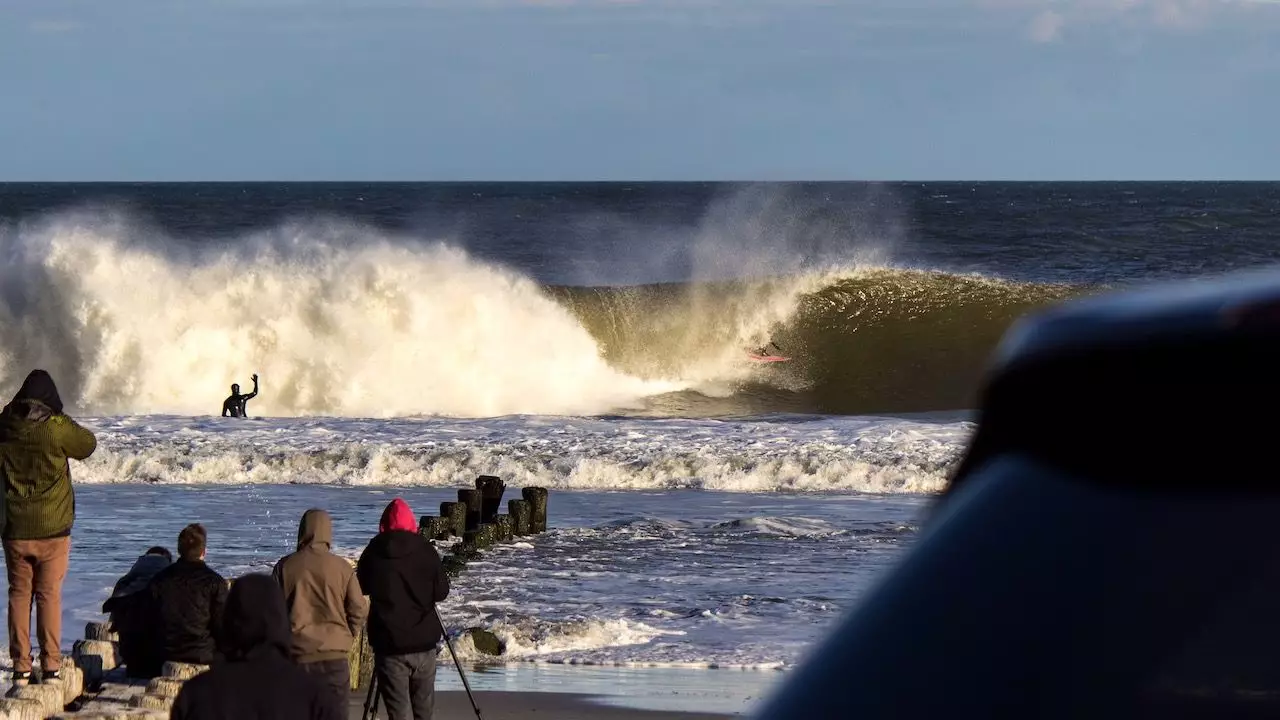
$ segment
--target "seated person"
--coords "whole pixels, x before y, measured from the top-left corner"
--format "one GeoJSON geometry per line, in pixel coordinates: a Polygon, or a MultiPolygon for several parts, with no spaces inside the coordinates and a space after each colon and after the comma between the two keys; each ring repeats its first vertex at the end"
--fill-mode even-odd
{"type": "Polygon", "coordinates": [[[210,665],[218,658],[219,641],[221,637],[221,619],[228,592],[228,584],[224,578],[205,564],[207,533],[201,524],[192,524],[183,529],[178,538],[179,559],[156,575],[150,586],[150,602],[154,603],[155,614],[160,633],[163,661],[210,665]]]}
{"type": "Polygon", "coordinates": [[[171,564],[172,556],[166,548],[156,546],[149,549],[115,585],[111,596],[103,605],[103,613],[110,613],[110,626],[119,636],[119,649],[129,678],[150,678],[160,674],[162,662],[159,646],[159,636],[155,631],[154,614],[150,604],[149,585],[154,576],[171,564]]]}

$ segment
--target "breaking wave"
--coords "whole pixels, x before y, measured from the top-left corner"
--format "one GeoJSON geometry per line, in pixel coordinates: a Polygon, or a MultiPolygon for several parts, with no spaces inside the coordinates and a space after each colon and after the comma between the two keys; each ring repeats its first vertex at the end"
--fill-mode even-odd
{"type": "Polygon", "coordinates": [[[127,222],[60,216],[40,224],[0,226],[0,248],[7,260],[0,272],[0,381],[11,387],[34,365],[53,371],[73,412],[99,415],[216,413],[231,381],[246,385],[251,372],[260,372],[264,391],[249,405],[253,415],[346,417],[640,414],[667,416],[709,416],[788,412],[848,414],[917,412],[969,407],[989,352],[1013,319],[1084,289],[860,264],[782,267],[780,276],[624,287],[543,286],[519,272],[478,260],[457,247],[341,223],[288,225],[222,242],[195,243],[147,234],[127,222]],[[761,366],[747,359],[747,351],[773,340],[791,361],[761,366]]]}

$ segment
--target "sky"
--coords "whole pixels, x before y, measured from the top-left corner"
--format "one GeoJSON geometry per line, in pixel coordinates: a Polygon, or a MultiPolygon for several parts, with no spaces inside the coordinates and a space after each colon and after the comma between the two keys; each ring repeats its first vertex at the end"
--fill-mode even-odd
{"type": "Polygon", "coordinates": [[[1280,2],[1270,0],[336,0],[0,0],[0,181],[383,180],[1280,180],[1280,2]]]}

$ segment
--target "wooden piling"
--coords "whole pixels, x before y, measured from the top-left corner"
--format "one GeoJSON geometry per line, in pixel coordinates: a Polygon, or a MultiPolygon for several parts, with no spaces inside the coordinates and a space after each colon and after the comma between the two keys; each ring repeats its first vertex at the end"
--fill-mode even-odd
{"type": "Polygon", "coordinates": [[[523,499],[529,503],[531,513],[530,526],[530,532],[534,534],[547,531],[547,523],[548,489],[541,487],[523,487],[522,492],[523,499]]]}
{"type": "Polygon", "coordinates": [[[439,517],[427,515],[423,515],[420,520],[419,533],[429,540],[447,540],[451,535],[451,531],[449,527],[451,520],[446,517],[439,517]]]}
{"type": "Polygon", "coordinates": [[[461,538],[466,530],[466,519],[467,509],[464,503],[457,502],[442,502],[440,505],[440,516],[449,519],[449,529],[452,535],[461,538]]]}
{"type": "Polygon", "coordinates": [[[501,506],[501,502],[505,487],[504,483],[500,477],[489,475],[480,475],[475,482],[476,488],[481,494],[481,524],[492,523],[494,518],[498,513],[501,506]]]}
{"type": "Polygon", "coordinates": [[[473,489],[460,489],[457,491],[459,502],[466,507],[466,518],[465,531],[477,531],[481,524],[481,495],[479,490],[473,489]]]}
{"type": "Polygon", "coordinates": [[[512,528],[514,536],[523,536],[531,534],[531,508],[529,502],[523,499],[513,499],[508,502],[509,514],[512,520],[512,528]]]}
{"type": "Polygon", "coordinates": [[[513,539],[513,526],[512,517],[508,514],[499,514],[495,516],[493,524],[496,530],[497,542],[511,542],[513,539]]]}

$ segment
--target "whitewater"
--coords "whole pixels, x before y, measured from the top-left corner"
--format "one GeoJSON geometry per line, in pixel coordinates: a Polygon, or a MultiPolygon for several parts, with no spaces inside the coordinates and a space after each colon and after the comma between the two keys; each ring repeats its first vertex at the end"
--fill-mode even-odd
{"type": "MultiPolygon", "coordinates": [[[[82,413],[106,415],[151,413],[202,415],[217,407],[230,384],[259,372],[266,390],[252,403],[256,415],[270,416],[392,417],[418,415],[477,417],[526,414],[580,415],[643,408],[645,398],[691,389],[720,394],[755,371],[742,349],[767,342],[770,330],[796,312],[801,294],[821,288],[836,269],[801,274],[746,292],[739,302],[749,308],[721,324],[717,347],[705,347],[659,377],[627,372],[608,363],[606,349],[571,311],[528,275],[474,257],[450,243],[394,236],[343,221],[306,222],[200,244],[141,229],[129,219],[71,215],[40,223],[1,227],[0,310],[0,379],[8,384],[38,363],[58,377],[68,403],[82,413]]],[[[685,316],[684,323],[727,320],[708,307],[701,318],[685,316]]]]}

